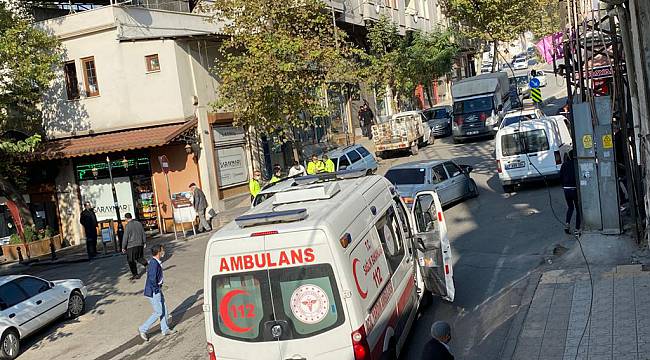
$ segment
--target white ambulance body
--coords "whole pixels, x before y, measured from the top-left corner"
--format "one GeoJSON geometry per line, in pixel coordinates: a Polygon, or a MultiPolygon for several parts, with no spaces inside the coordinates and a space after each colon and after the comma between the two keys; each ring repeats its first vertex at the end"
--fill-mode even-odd
{"type": "Polygon", "coordinates": [[[241,359],[272,360],[299,359],[325,359],[348,360],[396,358],[403,346],[426,288],[452,302],[454,294],[451,253],[440,203],[434,192],[424,192],[417,195],[410,214],[388,180],[380,176],[363,176],[324,182],[310,176],[301,178],[303,184],[277,193],[213,235],[206,248],[204,287],[204,310],[208,350],[211,359],[228,360],[241,359]]]}

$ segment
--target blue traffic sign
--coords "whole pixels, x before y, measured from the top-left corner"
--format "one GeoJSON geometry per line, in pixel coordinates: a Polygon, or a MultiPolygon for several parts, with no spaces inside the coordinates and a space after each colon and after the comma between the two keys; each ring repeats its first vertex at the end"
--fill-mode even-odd
{"type": "Polygon", "coordinates": [[[529,82],[529,87],[534,89],[539,88],[541,84],[539,79],[537,78],[531,78],[531,80],[529,82]]]}

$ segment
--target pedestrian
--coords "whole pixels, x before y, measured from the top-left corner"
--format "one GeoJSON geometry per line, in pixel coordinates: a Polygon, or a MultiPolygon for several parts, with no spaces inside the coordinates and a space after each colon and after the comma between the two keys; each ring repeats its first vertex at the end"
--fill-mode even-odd
{"type": "Polygon", "coordinates": [[[368,100],[363,99],[364,103],[360,109],[360,123],[362,119],[365,135],[368,139],[372,139],[372,133],[371,129],[374,122],[374,115],[367,101],[368,100]]]}
{"type": "Polygon", "coordinates": [[[291,177],[303,176],[306,175],[306,171],[304,167],[297,161],[293,161],[293,166],[289,169],[288,176],[291,177]]]}
{"type": "Polygon", "coordinates": [[[139,279],[140,277],[137,267],[137,262],[146,267],[147,263],[144,257],[144,248],[146,245],[146,234],[143,225],[132,217],[131,213],[126,213],[125,216],[127,223],[124,229],[124,232],[122,244],[122,252],[127,255],[127,260],[132,275],[130,279],[131,280],[139,279]]]}
{"type": "Polygon", "coordinates": [[[561,166],[560,172],[560,176],[567,205],[567,209],[564,232],[568,234],[570,233],[570,225],[574,210],[576,211],[576,218],[575,225],[576,227],[575,234],[580,236],[581,228],[581,220],[580,207],[578,201],[576,180],[575,173],[575,163],[571,153],[565,153],[564,157],[564,161],[561,166]]]}
{"type": "Polygon", "coordinates": [[[97,255],[97,218],[91,203],[86,201],[84,204],[84,209],[81,214],[80,218],[80,222],[84,228],[86,239],[86,247],[89,260],[97,255]]]}
{"type": "Polygon", "coordinates": [[[328,173],[332,173],[335,172],[335,165],[333,161],[326,155],[323,155],[322,160],[323,158],[322,162],[324,163],[324,171],[328,173]]]}
{"type": "Polygon", "coordinates": [[[280,167],[276,167],[274,170],[274,173],[271,179],[270,178],[270,183],[275,183],[281,180],[282,178],[282,172],[280,167]]]}
{"type": "Polygon", "coordinates": [[[322,161],[319,160],[316,154],[312,154],[311,159],[307,166],[307,174],[312,175],[323,172],[325,171],[325,167],[322,161]]]}
{"type": "Polygon", "coordinates": [[[253,178],[249,181],[249,189],[251,197],[251,201],[254,200],[254,199],[261,190],[261,183],[262,179],[261,176],[261,172],[258,170],[254,170],[253,174],[253,178]]]}
{"type": "Polygon", "coordinates": [[[422,352],[421,359],[426,360],[453,360],[454,358],[448,345],[451,340],[451,327],[447,322],[441,321],[436,321],[431,328],[431,334],[433,338],[428,342],[425,345],[422,352]]]}
{"type": "Polygon", "coordinates": [[[208,206],[206,197],[204,193],[201,189],[197,187],[195,183],[190,183],[189,187],[193,194],[193,205],[199,219],[198,230],[199,232],[208,231],[212,231],[211,227],[206,218],[206,210],[208,206]]]}
{"type": "Polygon", "coordinates": [[[170,328],[167,321],[168,313],[166,304],[162,289],[164,281],[163,272],[161,261],[164,257],[165,253],[164,246],[157,244],[152,247],[151,251],[153,258],[149,261],[147,271],[147,276],[144,289],[144,296],[148,298],[153,308],[153,313],[139,328],[139,335],[145,341],[149,340],[147,333],[151,326],[158,320],[160,321],[160,327],[163,336],[176,333],[176,330],[170,328]]]}

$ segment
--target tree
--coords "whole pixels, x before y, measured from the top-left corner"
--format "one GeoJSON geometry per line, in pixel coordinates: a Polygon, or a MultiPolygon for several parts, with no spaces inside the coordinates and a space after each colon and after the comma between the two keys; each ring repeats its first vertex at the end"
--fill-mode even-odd
{"type": "Polygon", "coordinates": [[[445,14],[461,25],[463,31],[467,37],[493,43],[495,51],[493,68],[496,64],[497,58],[496,50],[499,42],[506,42],[514,39],[530,29],[530,19],[536,19],[539,9],[538,0],[441,0],[441,6],[445,14]]]}
{"type": "Polygon", "coordinates": [[[423,85],[429,103],[432,104],[431,97],[431,89],[433,81],[447,74],[452,70],[453,60],[458,51],[458,47],[453,40],[452,33],[447,30],[437,30],[427,33],[417,32],[413,34],[410,43],[405,49],[406,67],[406,75],[410,78],[413,83],[423,85]]]}
{"type": "Polygon", "coordinates": [[[252,126],[264,133],[278,136],[285,140],[291,139],[294,128],[305,128],[314,117],[326,115],[326,109],[322,101],[323,90],[331,83],[357,82],[355,58],[360,54],[346,42],[345,33],[334,26],[323,1],[316,0],[274,1],[268,0],[222,0],[208,5],[206,10],[215,12],[214,20],[225,22],[223,32],[226,36],[220,50],[221,57],[215,66],[216,76],[221,79],[218,94],[219,100],[213,105],[216,109],[233,111],[235,123],[242,126],[252,126]]]}
{"type": "Polygon", "coordinates": [[[535,11],[537,15],[536,21],[530,22],[531,30],[537,37],[543,37],[547,35],[555,33],[562,30],[560,20],[560,2],[556,0],[538,0],[536,3],[536,7],[535,11]]]}
{"type": "Polygon", "coordinates": [[[42,129],[42,122],[39,104],[45,91],[54,77],[54,66],[60,62],[60,54],[58,42],[55,38],[31,26],[27,10],[23,7],[21,2],[2,0],[0,4],[0,195],[13,201],[17,204],[26,223],[32,225],[31,215],[21,195],[25,182],[25,169],[21,159],[34,152],[41,139],[42,129]]]}

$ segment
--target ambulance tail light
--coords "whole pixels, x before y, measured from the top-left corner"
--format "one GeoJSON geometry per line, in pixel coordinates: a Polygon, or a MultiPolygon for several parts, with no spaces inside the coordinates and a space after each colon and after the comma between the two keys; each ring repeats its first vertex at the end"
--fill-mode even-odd
{"type": "Polygon", "coordinates": [[[500,173],[502,172],[501,162],[500,160],[496,160],[497,166],[497,172],[500,173]]]}
{"type": "Polygon", "coordinates": [[[278,231],[274,230],[273,231],[269,231],[255,232],[250,235],[252,237],[264,236],[278,234],[278,231]]]}
{"type": "Polygon", "coordinates": [[[359,329],[351,333],[355,360],[370,360],[370,349],[367,341],[365,329],[363,325],[359,329]]]}
{"type": "Polygon", "coordinates": [[[208,342],[207,345],[207,349],[209,357],[209,360],[216,360],[216,356],[213,345],[212,344],[208,342]]]}

